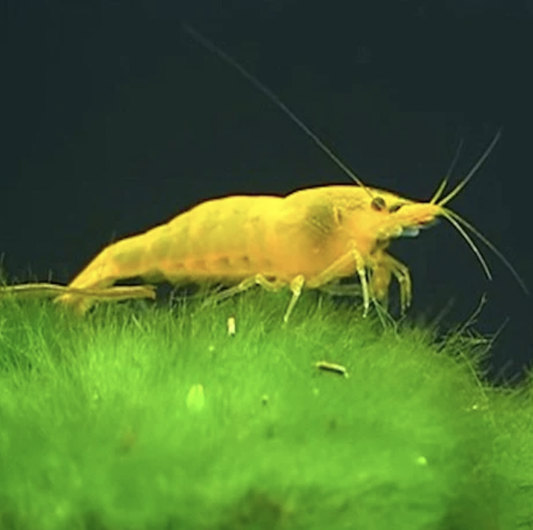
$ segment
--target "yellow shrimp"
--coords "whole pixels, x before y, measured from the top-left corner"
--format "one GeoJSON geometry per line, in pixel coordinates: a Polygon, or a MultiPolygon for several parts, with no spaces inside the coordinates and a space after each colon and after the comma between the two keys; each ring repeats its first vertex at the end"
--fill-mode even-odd
{"type": "MultiPolygon", "coordinates": [[[[523,282],[510,264],[488,240],[457,214],[447,208],[446,204],[462,190],[488,156],[500,137],[499,132],[479,160],[467,175],[453,190],[440,200],[447,183],[446,177],[430,202],[416,202],[386,191],[366,187],[279,99],[231,59],[188,27],[188,32],[235,67],[257,86],[312,138],[326,154],[356,181],[357,185],[331,185],[298,190],[286,196],[233,196],[209,200],[144,233],[123,239],[104,248],[67,287],[78,290],[104,289],[123,279],[141,277],[150,281],[164,279],[175,284],[189,282],[222,284],[230,286],[220,297],[230,296],[256,285],[275,291],[288,286],[293,294],[284,316],[286,322],[303,288],[317,289],[343,278],[357,275],[360,281],[365,316],[372,300],[386,300],[392,276],[399,282],[402,312],[411,304],[412,284],[408,268],[385,251],[391,241],[397,237],[417,235],[419,230],[429,226],[439,217],[447,219],[460,233],[474,252],[490,279],[491,275],[486,262],[468,234],[468,230],[478,237],[498,255],[525,289],[523,282]]],[[[98,300],[93,297],[85,297],[75,293],[65,293],[55,300],[84,312],[98,300]]]]}
{"type": "MultiPolygon", "coordinates": [[[[104,289],[122,279],[142,277],[148,280],[165,279],[174,284],[184,282],[215,282],[234,286],[223,293],[225,297],[243,291],[256,284],[275,292],[288,284],[293,294],[284,318],[286,322],[303,288],[319,288],[339,279],[357,274],[360,278],[365,314],[368,310],[371,297],[381,301],[386,298],[391,277],[395,277],[400,284],[401,306],[404,311],[411,303],[412,287],[408,268],[385,251],[391,240],[405,235],[412,236],[439,217],[445,217],[460,231],[474,251],[489,277],[490,272],[485,261],[461,224],[472,230],[471,226],[443,205],[458,191],[459,187],[438,203],[434,201],[422,203],[409,200],[389,192],[350,185],[331,185],[300,190],[285,196],[235,196],[207,201],[144,233],[121,240],[106,247],[67,287],[74,289],[104,289]]],[[[75,294],[64,294],[57,299],[61,302],[73,305],[84,313],[96,300],[75,294]]],[[[511,266],[485,238],[476,232],[513,270],[511,266]]]]}

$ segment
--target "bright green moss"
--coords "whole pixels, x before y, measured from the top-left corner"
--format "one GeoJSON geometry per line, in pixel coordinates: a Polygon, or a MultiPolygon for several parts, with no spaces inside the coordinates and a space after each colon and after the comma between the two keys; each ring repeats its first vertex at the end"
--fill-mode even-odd
{"type": "Polygon", "coordinates": [[[253,529],[469,530],[487,528],[518,529],[525,520],[533,525],[533,497],[524,485],[533,484],[531,403],[516,391],[503,393],[482,384],[475,374],[475,354],[469,341],[455,337],[449,348],[432,345],[429,334],[419,329],[396,331],[371,318],[362,320],[359,312],[336,308],[312,295],[302,297],[287,327],[281,324],[287,297],[255,291],[211,308],[194,301],[174,310],[135,303],[100,308],[82,320],[49,303],[0,301],[0,529],[253,529]],[[317,360],[345,365],[349,378],[316,369],[317,360]],[[229,316],[236,317],[236,336],[227,336],[226,323],[229,316]]]}

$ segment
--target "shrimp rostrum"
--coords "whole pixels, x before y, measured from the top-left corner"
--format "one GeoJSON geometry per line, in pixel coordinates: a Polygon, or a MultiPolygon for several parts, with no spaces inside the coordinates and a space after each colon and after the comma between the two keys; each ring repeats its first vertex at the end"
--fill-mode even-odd
{"type": "MultiPolygon", "coordinates": [[[[355,276],[359,278],[365,315],[369,308],[371,299],[386,301],[392,277],[399,282],[401,307],[403,311],[411,304],[412,284],[408,267],[386,252],[392,240],[404,236],[414,236],[440,217],[447,219],[462,235],[475,253],[490,278],[490,270],[467,230],[471,231],[493,249],[515,274],[511,266],[490,242],[457,214],[444,206],[466,185],[496,141],[496,137],[484,156],[454,190],[440,200],[446,181],[429,202],[415,202],[392,193],[358,185],[332,185],[298,190],[286,196],[232,196],[207,201],[144,233],[120,240],[104,248],[67,287],[74,289],[102,289],[128,278],[141,277],[149,281],[164,279],[171,283],[220,283],[229,287],[220,294],[224,297],[244,291],[256,284],[274,292],[289,286],[292,296],[284,317],[286,322],[303,288],[313,289],[322,288],[340,279],[355,276]]],[[[84,312],[98,299],[67,293],[56,300],[84,312]]]]}

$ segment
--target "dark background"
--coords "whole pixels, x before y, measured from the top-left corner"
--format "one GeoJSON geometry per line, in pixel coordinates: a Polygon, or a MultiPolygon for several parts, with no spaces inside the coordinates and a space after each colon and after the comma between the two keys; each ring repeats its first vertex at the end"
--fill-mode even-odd
{"type": "MultiPolygon", "coordinates": [[[[465,145],[452,182],[459,181],[500,128],[503,138],[477,176],[451,206],[478,227],[511,261],[532,290],[531,251],[533,155],[533,4],[527,0],[369,1],[327,0],[156,1],[28,1],[2,3],[0,98],[0,126],[3,134],[0,162],[0,247],[5,268],[10,276],[67,282],[106,243],[165,221],[180,211],[207,198],[236,193],[287,193],[297,188],[330,183],[348,183],[348,178],[281,112],[231,68],[195,43],[180,27],[185,20],[226,51],[278,94],[367,184],[417,199],[429,199],[447,170],[461,137],[465,145]]],[[[510,378],[530,364],[533,351],[532,301],[490,251],[485,252],[495,276],[489,283],[471,251],[449,224],[444,222],[416,239],[396,242],[392,251],[410,266],[414,281],[414,304],[410,317],[435,316],[452,301],[447,325],[466,320],[486,292],[488,300],[476,328],[491,335],[504,326],[494,346],[493,373],[510,378]]]]}

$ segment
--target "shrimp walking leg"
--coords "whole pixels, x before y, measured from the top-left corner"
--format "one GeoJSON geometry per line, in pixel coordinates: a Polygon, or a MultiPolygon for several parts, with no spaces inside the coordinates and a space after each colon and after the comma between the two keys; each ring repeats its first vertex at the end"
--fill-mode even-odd
{"type": "Polygon", "coordinates": [[[276,279],[270,280],[261,274],[257,274],[245,279],[238,284],[232,287],[230,287],[210,297],[211,300],[216,302],[221,301],[234,296],[247,290],[257,285],[258,285],[270,292],[277,292],[285,286],[286,282],[276,279]]]}
{"type": "Polygon", "coordinates": [[[365,317],[368,313],[370,302],[370,297],[364,258],[355,247],[343,255],[318,275],[311,279],[307,282],[310,287],[318,287],[327,284],[341,276],[340,272],[351,266],[355,261],[356,267],[356,271],[360,279],[363,299],[364,313],[365,317]]]}
{"type": "Polygon", "coordinates": [[[372,268],[372,275],[370,281],[370,290],[375,297],[386,304],[386,300],[388,296],[390,282],[393,275],[398,282],[400,289],[400,309],[403,314],[410,305],[412,300],[412,282],[408,267],[398,260],[384,252],[380,256],[379,261],[376,262],[372,268]]]}
{"type": "MultiPolygon", "coordinates": [[[[270,292],[277,292],[287,285],[285,281],[277,279],[271,280],[260,274],[256,274],[255,276],[247,278],[235,286],[224,290],[223,292],[216,294],[211,297],[211,301],[220,301],[226,299],[243,292],[257,285],[270,292]]],[[[290,288],[292,296],[284,316],[283,321],[287,323],[294,307],[300,296],[305,283],[305,279],[303,275],[297,275],[290,283],[290,288]]]]}
{"type": "Polygon", "coordinates": [[[286,311],[283,319],[284,323],[287,323],[295,305],[299,298],[301,294],[303,287],[305,283],[305,279],[303,275],[298,275],[290,282],[290,288],[292,292],[292,296],[286,311]]]}

